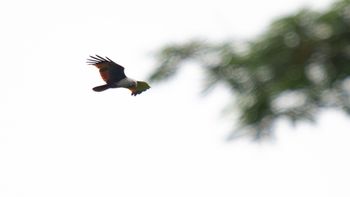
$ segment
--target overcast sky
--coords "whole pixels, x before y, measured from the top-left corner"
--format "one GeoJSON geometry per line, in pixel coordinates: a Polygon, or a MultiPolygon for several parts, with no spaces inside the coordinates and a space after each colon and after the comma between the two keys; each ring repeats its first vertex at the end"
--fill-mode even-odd
{"type": "Polygon", "coordinates": [[[153,88],[133,98],[128,90],[114,89],[100,93],[92,92],[91,87],[104,84],[96,68],[85,64],[87,56],[96,54],[107,56],[125,67],[126,75],[142,81],[155,67],[154,52],[161,46],[170,42],[181,42],[191,38],[200,38],[218,42],[227,39],[248,40],[261,33],[274,18],[285,15],[304,7],[323,10],[332,0],[250,0],[240,1],[226,0],[190,1],[186,0],[168,1],[153,0],[143,1],[68,1],[14,0],[0,2],[0,22],[1,26],[0,47],[1,60],[0,83],[1,92],[0,103],[0,197],[84,197],[111,196],[136,197],[144,196],[161,197],[230,197],[234,196],[245,197],[267,196],[271,197],[350,196],[349,185],[350,181],[349,138],[350,120],[342,113],[335,111],[327,111],[320,114],[317,125],[301,124],[294,128],[282,120],[276,128],[277,134],[274,141],[260,144],[247,140],[225,141],[234,122],[221,114],[230,97],[224,89],[219,88],[206,98],[200,96],[202,81],[201,71],[194,67],[188,67],[177,77],[160,85],[150,84],[153,88]]]}

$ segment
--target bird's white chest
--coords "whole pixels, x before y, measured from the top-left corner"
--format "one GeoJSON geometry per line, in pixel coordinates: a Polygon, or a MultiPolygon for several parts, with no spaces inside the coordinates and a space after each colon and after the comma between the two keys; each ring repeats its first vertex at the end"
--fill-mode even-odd
{"type": "Polygon", "coordinates": [[[135,80],[134,80],[130,78],[127,78],[123,79],[117,82],[116,85],[118,87],[122,87],[127,88],[131,86],[135,83],[135,80]]]}

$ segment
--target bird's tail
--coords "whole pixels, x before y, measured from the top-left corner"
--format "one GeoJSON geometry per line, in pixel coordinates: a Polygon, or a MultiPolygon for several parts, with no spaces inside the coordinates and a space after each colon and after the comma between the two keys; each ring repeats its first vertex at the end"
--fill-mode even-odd
{"type": "Polygon", "coordinates": [[[108,84],[104,84],[106,85],[97,86],[93,88],[94,91],[99,92],[106,90],[110,87],[109,86],[108,84]]]}

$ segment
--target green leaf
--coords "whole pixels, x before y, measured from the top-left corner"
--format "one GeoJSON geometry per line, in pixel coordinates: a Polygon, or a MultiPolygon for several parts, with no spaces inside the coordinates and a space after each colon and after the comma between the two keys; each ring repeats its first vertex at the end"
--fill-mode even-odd
{"type": "Polygon", "coordinates": [[[131,94],[135,96],[138,94],[140,94],[150,88],[149,84],[143,81],[137,81],[137,86],[136,91],[131,94]]]}

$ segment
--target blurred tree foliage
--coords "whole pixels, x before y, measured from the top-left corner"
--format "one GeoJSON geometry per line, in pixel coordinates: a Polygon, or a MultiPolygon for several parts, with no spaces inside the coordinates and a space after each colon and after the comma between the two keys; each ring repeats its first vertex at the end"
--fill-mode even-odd
{"type": "Polygon", "coordinates": [[[304,9],[293,15],[281,18],[270,25],[267,31],[254,40],[239,44],[229,41],[220,44],[216,44],[200,41],[192,41],[182,44],[174,44],[166,46],[159,51],[157,58],[160,66],[150,75],[150,81],[159,82],[174,76],[186,60],[198,62],[207,74],[205,89],[209,90],[219,83],[225,84],[232,94],[235,102],[233,109],[238,109],[240,120],[240,125],[235,127],[234,136],[250,135],[255,139],[261,139],[272,134],[274,123],[281,118],[286,118],[294,123],[306,120],[313,121],[320,109],[331,107],[341,109],[350,115],[350,0],[343,0],[334,4],[327,10],[322,13],[304,9]]]}

